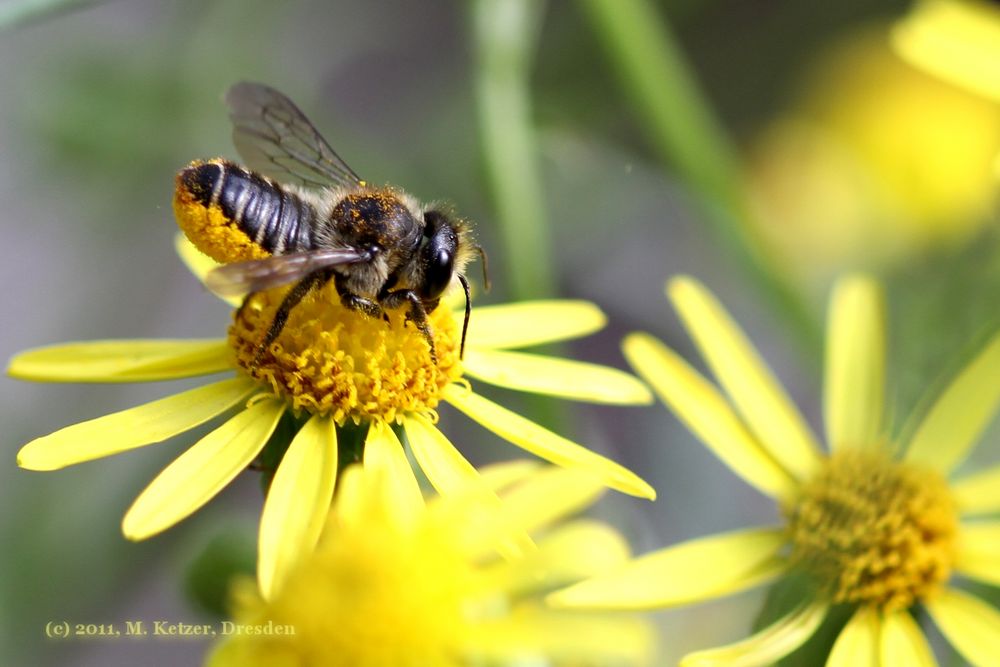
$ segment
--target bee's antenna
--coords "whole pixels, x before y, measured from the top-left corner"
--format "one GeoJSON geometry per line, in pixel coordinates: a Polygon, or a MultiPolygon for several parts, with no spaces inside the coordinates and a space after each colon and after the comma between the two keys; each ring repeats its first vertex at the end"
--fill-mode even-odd
{"type": "Polygon", "coordinates": [[[475,249],[481,258],[482,264],[482,272],[484,284],[484,290],[488,292],[491,288],[491,282],[489,278],[488,265],[488,258],[486,253],[482,246],[475,245],[475,249]]]}
{"type": "Polygon", "coordinates": [[[470,288],[467,280],[464,275],[459,274],[458,278],[464,290],[465,296],[465,310],[460,349],[460,359],[464,359],[464,350],[466,338],[471,312],[471,299],[470,288]]]}

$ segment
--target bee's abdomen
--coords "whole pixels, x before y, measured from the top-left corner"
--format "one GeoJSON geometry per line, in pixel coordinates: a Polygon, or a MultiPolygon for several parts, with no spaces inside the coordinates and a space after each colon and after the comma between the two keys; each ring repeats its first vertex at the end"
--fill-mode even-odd
{"type": "Polygon", "coordinates": [[[227,263],[310,249],[313,243],[312,232],[316,217],[315,209],[296,194],[288,191],[272,181],[228,161],[214,160],[206,162],[195,162],[178,173],[174,199],[174,209],[179,226],[197,248],[217,261],[227,263]]]}

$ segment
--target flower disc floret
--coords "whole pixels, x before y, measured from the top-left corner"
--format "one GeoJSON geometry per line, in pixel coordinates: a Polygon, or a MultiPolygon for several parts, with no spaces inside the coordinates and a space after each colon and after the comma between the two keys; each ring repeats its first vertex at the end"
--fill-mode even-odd
{"type": "Polygon", "coordinates": [[[785,512],[792,545],[792,563],[813,576],[823,591],[836,603],[868,604],[890,611],[904,608],[931,594],[950,577],[955,554],[955,539],[958,528],[956,509],[943,476],[931,470],[895,461],[883,453],[846,450],[834,453],[812,479],[802,485],[798,498],[785,512]]]}
{"type": "Polygon", "coordinates": [[[290,314],[281,334],[255,364],[257,351],[287,290],[273,290],[252,295],[244,306],[235,313],[228,339],[239,366],[253,378],[271,387],[276,395],[290,402],[294,409],[330,416],[341,425],[349,419],[357,423],[375,418],[393,422],[400,413],[432,411],[438,405],[443,388],[461,376],[459,353],[460,329],[448,308],[439,307],[429,314],[437,358],[436,362],[432,359],[427,341],[412,323],[406,321],[404,311],[387,312],[388,321],[369,317],[344,307],[332,282],[307,296],[290,314]]]}

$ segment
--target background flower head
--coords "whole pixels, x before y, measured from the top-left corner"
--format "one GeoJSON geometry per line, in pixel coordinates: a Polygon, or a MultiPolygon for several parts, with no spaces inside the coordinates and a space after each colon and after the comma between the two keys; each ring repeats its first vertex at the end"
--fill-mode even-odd
{"type": "Polygon", "coordinates": [[[425,504],[417,488],[400,486],[389,460],[372,457],[346,471],[318,550],[300,563],[267,602],[247,580],[236,591],[234,621],[241,627],[293,627],[294,634],[234,635],[224,640],[207,662],[212,666],[283,664],[361,667],[474,664],[534,660],[552,664],[650,664],[653,646],[650,628],[638,619],[546,610],[540,603],[539,593],[624,561],[629,551],[621,535],[605,524],[587,520],[569,520],[569,515],[590,504],[601,488],[593,479],[574,471],[538,469],[525,462],[485,468],[483,477],[500,498],[499,504],[487,501],[474,486],[450,497],[431,499],[425,504]],[[523,531],[539,534],[538,546],[500,558],[502,544],[523,531]]]}
{"type": "Polygon", "coordinates": [[[1000,335],[994,336],[945,388],[910,435],[900,440],[890,433],[885,402],[885,326],[880,286],[869,277],[856,275],[843,278],[834,288],[828,317],[824,401],[826,452],[737,324],[707,290],[692,278],[680,277],[668,282],[668,294],[722,389],[717,388],[672,351],[647,334],[633,334],[624,342],[625,355],[675,413],[726,465],[778,504],[785,525],[742,530],[694,540],[646,555],[614,572],[556,593],[549,599],[559,607],[634,608],[669,607],[712,599],[797,574],[807,578],[797,607],[745,641],[688,655],[682,664],[699,665],[730,661],[759,666],[784,657],[812,637],[832,607],[847,604],[853,612],[830,653],[830,665],[907,664],[933,664],[929,645],[911,616],[911,608],[922,605],[958,652],[975,665],[997,661],[1000,644],[1000,610],[953,585],[954,575],[997,585],[1000,570],[998,524],[981,516],[1000,511],[1000,492],[988,487],[1000,473],[999,467],[948,480],[1000,408],[1000,335]]]}
{"type": "Polygon", "coordinates": [[[798,279],[825,286],[839,271],[860,267],[885,268],[913,262],[929,254],[946,254],[966,243],[991,224],[998,191],[997,159],[1000,154],[1000,115],[997,101],[912,66],[893,50],[888,29],[880,26],[845,36],[815,59],[794,102],[761,132],[747,161],[745,182],[755,225],[798,279]]]}

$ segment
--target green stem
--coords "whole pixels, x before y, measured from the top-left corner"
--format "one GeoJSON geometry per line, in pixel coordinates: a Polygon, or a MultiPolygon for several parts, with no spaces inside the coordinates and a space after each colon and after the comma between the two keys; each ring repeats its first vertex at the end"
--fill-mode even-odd
{"type": "Polygon", "coordinates": [[[506,267],[503,275],[515,300],[552,295],[554,282],[551,266],[550,241],[531,110],[529,82],[543,3],[532,0],[476,0],[472,9],[477,60],[476,93],[483,154],[496,211],[506,267]]]}
{"type": "Polygon", "coordinates": [[[705,219],[728,250],[753,277],[757,279],[802,335],[809,351],[819,349],[821,333],[819,324],[803,303],[800,296],[784,280],[771,251],[748,227],[748,216],[739,182],[739,161],[738,154],[704,96],[666,20],[658,14],[648,0],[582,0],[583,6],[614,64],[639,114],[642,126],[663,159],[689,187],[701,203],[705,219]]]}
{"type": "Polygon", "coordinates": [[[644,126],[657,150],[685,177],[690,187],[705,199],[721,201],[726,206],[733,208],[738,169],[736,156],[722,127],[717,123],[711,108],[703,96],[669,27],[647,0],[587,0],[583,2],[634,102],[644,126]]]}
{"type": "MultiPolygon", "coordinates": [[[[556,292],[551,238],[531,107],[530,75],[534,61],[545,3],[539,0],[475,0],[471,8],[477,61],[476,95],[484,163],[497,217],[497,226],[504,252],[503,279],[511,301],[553,296],[556,292]]],[[[564,407],[549,400],[532,397],[525,406],[529,417],[550,428],[561,430],[567,421],[564,407]]],[[[551,353],[557,346],[546,348],[551,353]]]]}
{"type": "Polygon", "coordinates": [[[52,16],[82,8],[90,5],[97,4],[101,0],[20,0],[0,8],[0,29],[17,27],[43,20],[52,16]]]}

